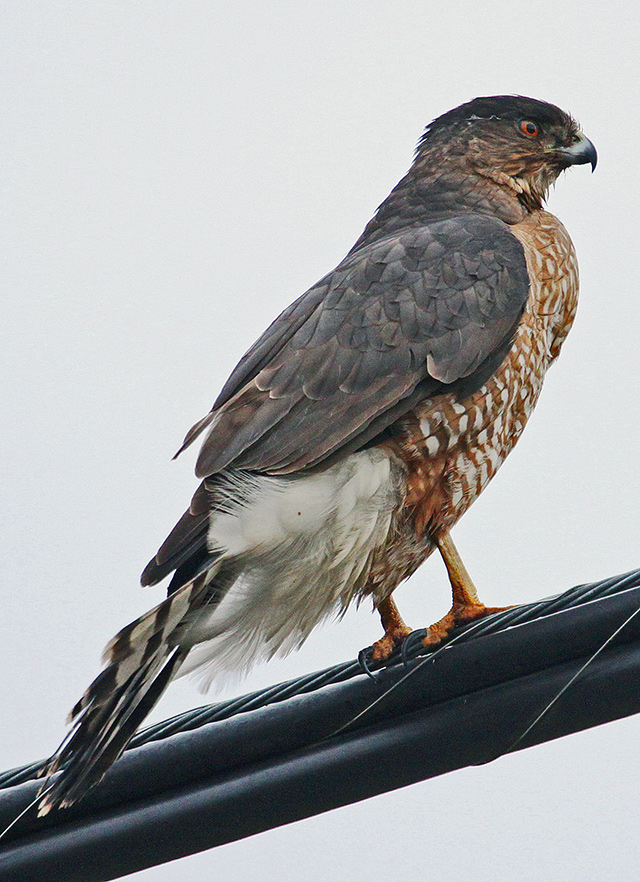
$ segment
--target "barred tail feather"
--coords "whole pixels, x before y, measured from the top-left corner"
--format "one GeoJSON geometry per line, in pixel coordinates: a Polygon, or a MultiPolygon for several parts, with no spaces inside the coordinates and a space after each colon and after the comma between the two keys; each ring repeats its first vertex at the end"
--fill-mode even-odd
{"type": "Polygon", "coordinates": [[[109,768],[121,754],[138,727],[156,703],[188,654],[189,647],[180,646],[178,634],[187,617],[206,597],[207,574],[202,574],[153,609],[120,631],[106,647],[103,658],[106,666],[90,686],[70,714],[72,730],[41,773],[46,777],[38,807],[38,815],[47,814],[51,809],[69,806],[82,797],[86,791],[99,782],[109,768]],[[51,782],[50,777],[62,768],[62,774],[51,782]]]}

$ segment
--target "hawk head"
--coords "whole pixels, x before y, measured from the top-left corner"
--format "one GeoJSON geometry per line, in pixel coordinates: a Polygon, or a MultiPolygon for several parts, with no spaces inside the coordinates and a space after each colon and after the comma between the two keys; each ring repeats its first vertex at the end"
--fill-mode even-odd
{"type": "Polygon", "coordinates": [[[439,163],[441,168],[451,164],[491,179],[501,186],[510,188],[529,209],[540,208],[549,188],[563,170],[574,164],[591,163],[592,169],[596,167],[597,155],[594,145],[580,130],[575,120],[555,105],[522,96],[493,96],[477,98],[440,116],[428,126],[417,148],[416,166],[439,163]]]}

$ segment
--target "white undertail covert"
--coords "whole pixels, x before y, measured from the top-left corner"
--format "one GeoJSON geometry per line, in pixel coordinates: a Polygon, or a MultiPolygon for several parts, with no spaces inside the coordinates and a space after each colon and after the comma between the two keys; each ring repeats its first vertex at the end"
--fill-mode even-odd
{"type": "Polygon", "coordinates": [[[356,453],[320,473],[291,477],[272,477],[240,472],[229,472],[217,497],[209,531],[209,549],[221,553],[215,576],[232,582],[218,606],[201,608],[180,644],[194,646],[180,671],[181,675],[200,669],[201,685],[205,690],[218,675],[232,671],[243,674],[255,661],[289,653],[303,642],[315,626],[329,614],[341,614],[362,589],[368,574],[373,553],[387,539],[394,509],[400,504],[399,477],[386,451],[372,449],[356,453]]]}

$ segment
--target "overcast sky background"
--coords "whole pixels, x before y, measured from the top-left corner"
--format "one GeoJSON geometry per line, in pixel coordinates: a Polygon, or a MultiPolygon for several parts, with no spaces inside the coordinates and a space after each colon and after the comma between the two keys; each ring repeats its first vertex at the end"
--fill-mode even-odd
{"type": "MultiPolygon", "coordinates": [[[[340,260],[411,160],[414,144],[430,119],[477,94],[520,93],[552,101],[575,114],[600,153],[599,169],[575,168],[560,180],[549,201],[574,238],[582,270],[581,302],[576,323],[517,450],[453,534],[486,603],[500,605],[527,601],[638,567],[639,425],[638,135],[639,15],[633,3],[384,2],[72,2],[3,2],[0,63],[3,94],[4,290],[0,329],[2,369],[2,600],[0,765],[7,768],[51,754],[61,739],[68,710],[98,670],[100,651],[115,631],[161,599],[164,589],[139,589],[138,574],[185,507],[196,484],[191,453],[170,462],[187,428],[208,410],[233,365],[275,315],[340,260]]],[[[235,843],[129,877],[144,882],[251,878],[353,882],[373,878],[508,880],[628,880],[637,874],[640,846],[637,834],[640,719],[631,718],[235,843]]],[[[256,670],[237,690],[242,692],[348,659],[380,636],[379,618],[365,607],[317,631],[299,654],[256,670]]],[[[448,610],[449,590],[443,565],[434,557],[395,595],[405,619],[418,628],[448,610]]],[[[204,702],[192,682],[174,683],[152,716],[156,720],[204,702]]]]}

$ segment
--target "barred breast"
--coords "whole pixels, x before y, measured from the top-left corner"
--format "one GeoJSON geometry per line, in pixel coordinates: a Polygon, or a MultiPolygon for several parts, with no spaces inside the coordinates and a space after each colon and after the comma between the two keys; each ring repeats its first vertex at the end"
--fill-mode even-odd
{"type": "Polygon", "coordinates": [[[487,485],[517,442],[535,406],[548,368],[558,355],[575,316],[578,292],[578,269],[574,248],[566,229],[556,217],[543,210],[532,213],[522,222],[510,228],[524,248],[530,280],[529,298],[510,350],[500,366],[482,387],[464,399],[451,392],[427,401],[398,422],[394,436],[386,445],[402,463],[406,471],[406,496],[385,549],[373,562],[370,588],[376,596],[384,596],[392,584],[411,574],[433,550],[435,537],[452,527],[487,485]]]}

